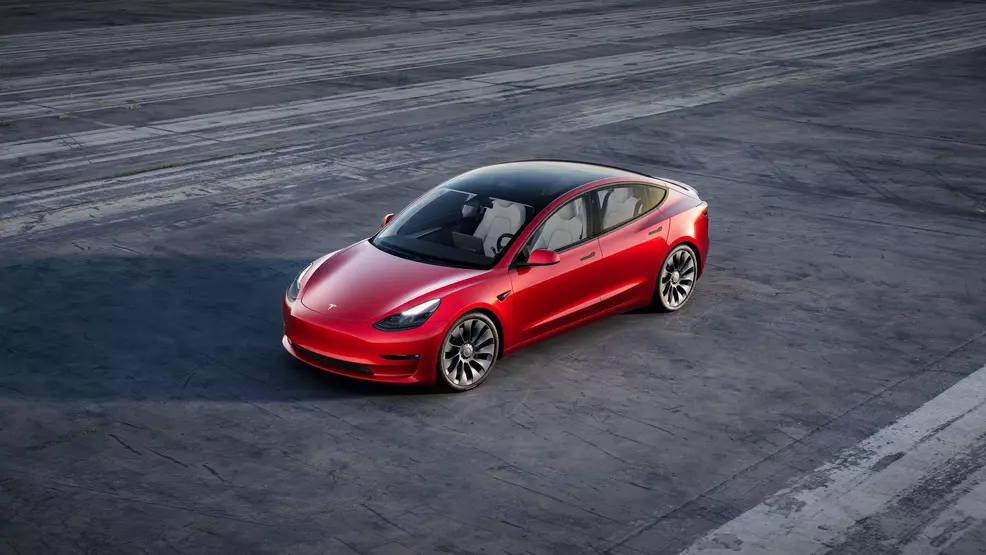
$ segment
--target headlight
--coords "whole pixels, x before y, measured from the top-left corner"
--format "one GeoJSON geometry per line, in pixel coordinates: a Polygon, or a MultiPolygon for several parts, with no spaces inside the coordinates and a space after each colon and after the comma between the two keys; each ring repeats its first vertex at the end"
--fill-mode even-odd
{"type": "Polygon", "coordinates": [[[304,277],[314,264],[311,263],[303,269],[292,282],[287,289],[286,295],[289,302],[294,302],[297,298],[300,292],[301,282],[304,277]]]}
{"type": "Polygon", "coordinates": [[[440,303],[440,299],[435,299],[423,303],[399,313],[387,317],[374,324],[374,327],[383,331],[395,331],[411,329],[421,326],[435,311],[438,307],[440,303]]]}

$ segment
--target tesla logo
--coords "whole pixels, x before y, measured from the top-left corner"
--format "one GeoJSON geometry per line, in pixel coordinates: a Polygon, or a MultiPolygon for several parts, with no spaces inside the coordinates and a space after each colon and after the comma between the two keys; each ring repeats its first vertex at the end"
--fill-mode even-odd
{"type": "Polygon", "coordinates": [[[330,310],[336,307],[338,305],[333,304],[329,304],[326,310],[330,310]]]}

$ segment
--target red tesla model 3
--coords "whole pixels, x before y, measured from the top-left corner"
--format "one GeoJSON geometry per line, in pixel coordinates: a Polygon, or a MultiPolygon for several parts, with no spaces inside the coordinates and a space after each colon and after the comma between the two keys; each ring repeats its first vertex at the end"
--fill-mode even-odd
{"type": "Polygon", "coordinates": [[[676,311],[687,303],[703,270],[709,245],[707,205],[689,185],[610,167],[574,162],[535,160],[490,165],[461,174],[426,192],[395,216],[389,213],[374,236],[319,258],[304,268],[289,286],[283,299],[284,347],[298,359],[329,372],[380,382],[440,384],[455,391],[471,390],[487,379],[499,358],[519,348],[604,315],[648,306],[661,311],[676,311]]]}

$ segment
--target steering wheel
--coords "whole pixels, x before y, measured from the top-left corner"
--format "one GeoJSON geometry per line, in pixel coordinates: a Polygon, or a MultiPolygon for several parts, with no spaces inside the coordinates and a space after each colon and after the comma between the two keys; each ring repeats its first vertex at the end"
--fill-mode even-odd
{"type": "Polygon", "coordinates": [[[504,248],[504,239],[510,240],[515,235],[512,233],[504,233],[498,237],[495,248],[495,252],[498,253],[504,248]]]}

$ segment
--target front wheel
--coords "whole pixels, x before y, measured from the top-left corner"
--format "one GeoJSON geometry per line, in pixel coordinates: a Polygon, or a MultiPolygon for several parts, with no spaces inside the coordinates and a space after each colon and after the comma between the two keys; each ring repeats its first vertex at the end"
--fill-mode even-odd
{"type": "Polygon", "coordinates": [[[668,312],[679,310],[690,298],[698,277],[698,262],[694,251],[686,245],[680,245],[670,251],[661,266],[657,279],[651,305],[656,310],[668,312]]]}
{"type": "Polygon", "coordinates": [[[496,362],[500,339],[496,327],[490,318],[479,312],[471,312],[459,318],[450,328],[443,340],[439,355],[437,372],[440,383],[452,390],[458,392],[470,390],[476,387],[486,379],[496,362]]]}

